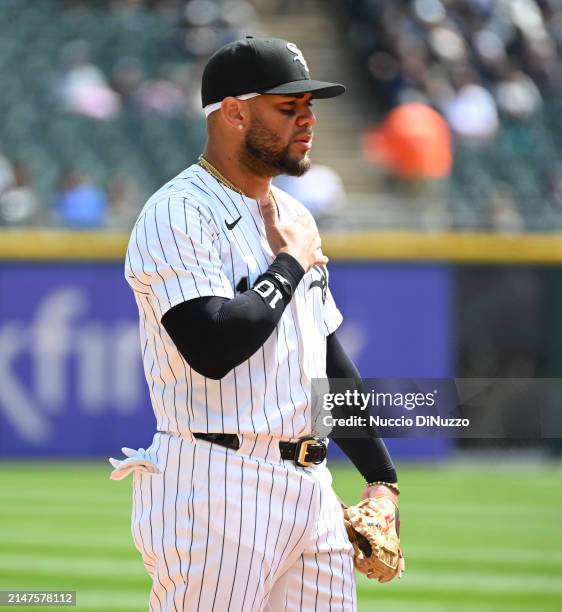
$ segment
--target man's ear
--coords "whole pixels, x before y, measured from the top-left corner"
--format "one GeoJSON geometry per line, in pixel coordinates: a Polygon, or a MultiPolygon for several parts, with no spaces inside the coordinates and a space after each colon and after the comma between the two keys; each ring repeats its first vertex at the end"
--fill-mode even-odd
{"type": "Polygon", "coordinates": [[[228,125],[234,129],[242,129],[245,125],[248,119],[248,112],[246,108],[243,108],[241,101],[234,97],[229,96],[224,99],[221,104],[221,114],[228,125]]]}

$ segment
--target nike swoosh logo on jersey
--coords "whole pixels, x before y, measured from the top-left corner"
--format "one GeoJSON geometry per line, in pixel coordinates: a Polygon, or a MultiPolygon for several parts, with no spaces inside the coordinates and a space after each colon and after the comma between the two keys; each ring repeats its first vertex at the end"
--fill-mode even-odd
{"type": "Polygon", "coordinates": [[[241,219],[241,214],[237,219],[229,223],[229,222],[225,220],[225,224],[228,230],[233,230],[233,229],[241,219]]]}

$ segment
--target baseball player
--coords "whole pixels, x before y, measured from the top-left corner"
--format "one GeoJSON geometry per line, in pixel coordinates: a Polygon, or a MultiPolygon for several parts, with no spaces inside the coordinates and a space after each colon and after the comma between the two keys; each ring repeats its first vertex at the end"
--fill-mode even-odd
{"type": "MultiPolygon", "coordinates": [[[[303,54],[295,44],[280,39],[247,37],[220,48],[207,63],[202,79],[202,101],[208,124],[208,143],[200,159],[157,191],[146,203],[132,231],[126,257],[126,275],[139,308],[142,358],[158,429],[148,450],[123,449],[128,459],[113,462],[115,480],[134,472],[132,524],[133,538],[152,580],[150,611],[350,611],[356,609],[353,554],[325,460],[327,440],[314,435],[310,382],[316,378],[348,378],[359,388],[361,378],[335,336],[342,319],[329,290],[327,264],[316,225],[304,206],[271,184],[272,177],[282,173],[299,176],[307,171],[315,121],[311,101],[338,96],[346,90],[342,85],[312,80],[303,54]]],[[[333,437],[368,481],[363,497],[382,491],[397,500],[396,472],[383,443],[376,435],[354,439],[333,437]]]]}

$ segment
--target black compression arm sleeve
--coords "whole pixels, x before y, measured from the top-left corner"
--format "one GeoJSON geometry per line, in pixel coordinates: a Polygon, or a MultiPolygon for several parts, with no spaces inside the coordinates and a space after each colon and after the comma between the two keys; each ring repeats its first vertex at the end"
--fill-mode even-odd
{"type": "MultiPolygon", "coordinates": [[[[330,435],[333,440],[349,458],[367,482],[381,481],[393,483],[397,482],[397,476],[396,471],[387,449],[384,443],[375,427],[363,428],[358,432],[358,436],[353,438],[345,437],[344,430],[335,426],[330,435]]],[[[347,388],[351,391],[363,392],[362,382],[359,372],[341,345],[334,332],[327,337],[327,355],[326,370],[328,378],[350,379],[347,388]]],[[[336,413],[335,409],[332,413],[335,417],[356,415],[362,417],[368,416],[367,411],[361,411],[357,408],[345,406],[341,415],[336,413]]]]}
{"type": "Polygon", "coordinates": [[[258,278],[251,289],[231,299],[213,296],[193,299],[173,307],[162,317],[162,323],[178,349],[191,367],[204,376],[218,380],[255,353],[273,332],[304,273],[302,266],[290,255],[281,252],[265,273],[258,278]]]}

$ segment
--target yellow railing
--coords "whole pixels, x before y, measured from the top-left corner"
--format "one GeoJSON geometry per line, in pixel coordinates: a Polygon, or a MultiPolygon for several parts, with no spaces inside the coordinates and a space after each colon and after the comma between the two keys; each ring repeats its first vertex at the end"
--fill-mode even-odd
{"type": "MultiPolygon", "coordinates": [[[[463,232],[425,233],[402,231],[369,231],[365,232],[323,232],[323,245],[325,253],[334,260],[366,260],[422,262],[437,261],[462,263],[562,264],[562,234],[498,234],[463,232]]],[[[51,260],[112,261],[123,259],[129,235],[112,232],[79,232],[60,230],[1,230],[0,235],[0,260],[32,260],[47,261],[51,260]]]]}

